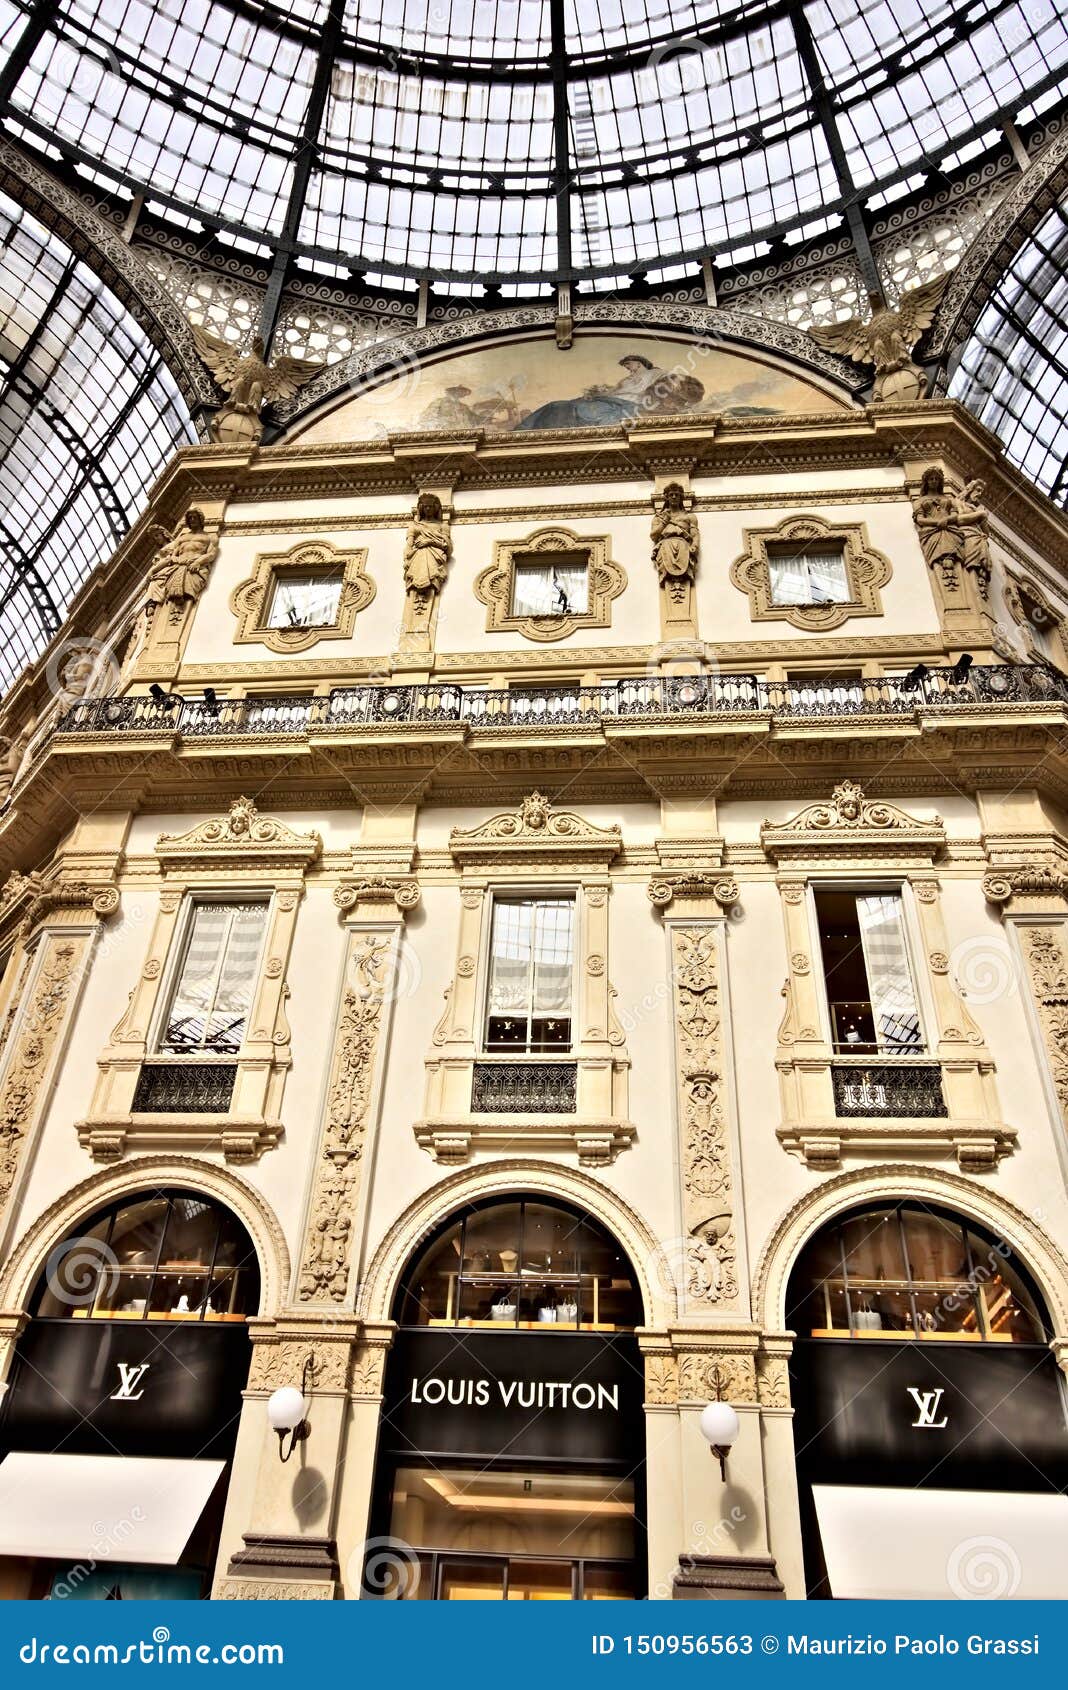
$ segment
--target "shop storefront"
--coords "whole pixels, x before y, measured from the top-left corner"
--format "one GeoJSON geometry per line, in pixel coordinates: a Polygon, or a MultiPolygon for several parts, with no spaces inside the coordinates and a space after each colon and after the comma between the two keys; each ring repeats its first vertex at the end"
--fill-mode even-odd
{"type": "Polygon", "coordinates": [[[0,1415],[0,1575],[5,1596],[68,1598],[198,1598],[207,1594],[249,1359],[246,1319],[259,1305],[259,1272],[254,1247],[240,1223],[224,1208],[191,1191],[168,1190],[139,1193],[97,1214],[50,1255],[34,1294],[29,1322],[20,1338],[0,1415]]]}
{"type": "Polygon", "coordinates": [[[808,1243],[791,1277],[787,1320],[797,1336],[792,1362],[792,1388],[809,1594],[835,1597],[1068,1596],[1064,1551],[1068,1538],[1068,1451],[1063,1378],[1048,1345],[1047,1313],[1027,1270],[1005,1244],[952,1214],[906,1201],[844,1216],[808,1243]]]}
{"type": "Polygon", "coordinates": [[[586,1215],[542,1199],[518,1198],[475,1205],[450,1220],[424,1247],[404,1277],[394,1312],[400,1326],[387,1368],[379,1446],[375,1537],[401,1546],[401,1553],[367,1560],[365,1594],[405,1599],[620,1599],[643,1594],[644,1444],[642,1369],[634,1330],[642,1318],[633,1272],[618,1244],[586,1215]]]}

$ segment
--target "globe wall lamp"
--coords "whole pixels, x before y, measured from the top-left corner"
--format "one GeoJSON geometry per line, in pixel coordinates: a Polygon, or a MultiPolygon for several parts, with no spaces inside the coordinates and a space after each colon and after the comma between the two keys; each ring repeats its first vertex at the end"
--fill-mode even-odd
{"type": "Polygon", "coordinates": [[[266,1405],[268,1422],[278,1436],[280,1460],[287,1462],[296,1446],[306,1440],[311,1430],[307,1415],[310,1399],[311,1377],[314,1371],[314,1356],[309,1354],[303,1366],[301,1387],[282,1386],[272,1394],[266,1405]]]}
{"type": "MultiPolygon", "coordinates": [[[[711,1447],[711,1452],[719,1461],[722,1481],[726,1482],[726,1461],[731,1448],[737,1439],[740,1429],[739,1418],[734,1408],[727,1402],[718,1398],[709,1402],[702,1411],[700,1419],[700,1432],[711,1447]]],[[[717,1393],[723,1388],[719,1369],[712,1369],[711,1380],[717,1393]]]]}

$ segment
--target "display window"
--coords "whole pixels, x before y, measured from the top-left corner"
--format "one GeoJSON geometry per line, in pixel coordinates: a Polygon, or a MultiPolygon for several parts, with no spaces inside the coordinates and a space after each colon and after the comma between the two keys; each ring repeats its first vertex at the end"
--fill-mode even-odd
{"type": "Polygon", "coordinates": [[[399,1327],[387,1366],[375,1506],[378,1535],[400,1549],[381,1563],[367,1559],[365,1594],[394,1600],[614,1600],[641,1596],[644,1532],[644,1375],[635,1332],[644,1315],[634,1272],[622,1248],[599,1222],[571,1206],[538,1196],[519,1194],[475,1204],[449,1219],[416,1255],[400,1286],[394,1311],[399,1327]]]}

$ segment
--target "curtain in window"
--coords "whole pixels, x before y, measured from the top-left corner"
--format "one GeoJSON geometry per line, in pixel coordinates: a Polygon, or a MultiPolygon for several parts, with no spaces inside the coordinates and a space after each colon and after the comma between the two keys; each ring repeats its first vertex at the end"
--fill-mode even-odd
{"type": "Polygon", "coordinates": [[[574,907],[572,899],[520,902],[498,901],[494,904],[487,1008],[488,1016],[512,1015],[520,1018],[570,1014],[574,907]]]}
{"type": "Polygon", "coordinates": [[[273,628],[329,626],[336,622],[342,584],[341,575],[335,574],[310,577],[280,577],[276,582],[272,600],[269,626],[273,628]]]}
{"type": "Polygon", "coordinates": [[[247,903],[198,904],[194,912],[187,949],[166,1025],[162,1048],[169,1051],[196,1050],[235,1053],[242,1043],[266,921],[267,905],[263,902],[247,903]]]}
{"type": "Polygon", "coordinates": [[[536,908],[532,1003],[532,1011],[535,1016],[550,1014],[569,1014],[571,1001],[573,902],[563,900],[540,903],[536,908]]]}
{"type": "Polygon", "coordinates": [[[844,557],[839,549],[822,552],[770,555],[768,561],[772,602],[785,605],[811,605],[848,602],[850,596],[848,578],[844,557]]]}
{"type": "Polygon", "coordinates": [[[523,1015],[527,1013],[533,912],[532,904],[501,902],[494,903],[492,927],[488,1011],[490,1015],[523,1015]]]}
{"type": "Polygon", "coordinates": [[[513,615],[543,616],[586,613],[588,606],[588,569],[585,563],[547,562],[543,564],[517,564],[515,568],[513,606],[513,615]]]}
{"type": "Polygon", "coordinates": [[[875,1028],[881,1052],[916,1051],[922,1044],[918,1012],[908,959],[902,918],[901,901],[896,893],[857,895],[856,905],[875,1028]]]}

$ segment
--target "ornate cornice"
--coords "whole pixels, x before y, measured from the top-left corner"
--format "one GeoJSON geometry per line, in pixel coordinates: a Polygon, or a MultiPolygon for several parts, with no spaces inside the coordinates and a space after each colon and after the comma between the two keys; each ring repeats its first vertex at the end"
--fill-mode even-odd
{"type": "Polygon", "coordinates": [[[17,908],[21,916],[20,934],[27,935],[50,915],[65,911],[77,916],[87,911],[99,919],[106,919],[118,909],[120,898],[119,889],[114,884],[64,879],[50,879],[40,872],[34,870],[25,875],[14,869],[0,891],[0,925],[17,908]]]}
{"type": "Polygon", "coordinates": [[[183,835],[160,835],[155,849],[164,872],[178,866],[202,866],[222,862],[231,868],[240,861],[302,869],[319,858],[323,842],[318,832],[299,833],[277,818],[261,816],[252,800],[243,797],[234,800],[227,815],[201,823],[183,835]]]}
{"type": "Polygon", "coordinates": [[[760,834],[761,844],[770,861],[777,863],[797,857],[810,858],[815,854],[833,856],[837,854],[885,856],[888,850],[895,856],[906,854],[931,858],[945,850],[945,831],[938,816],[930,823],[922,823],[890,802],[868,799],[857,782],[847,779],[835,786],[831,800],[807,806],[787,824],[763,823],[760,834]]]}
{"type": "Polygon", "coordinates": [[[621,831],[618,824],[606,829],[595,826],[573,812],[554,810],[548,799],[535,790],[510,814],[498,814],[474,829],[453,829],[449,839],[449,850],[454,860],[462,865],[503,864],[534,855],[543,860],[608,863],[622,851],[621,831]]]}

